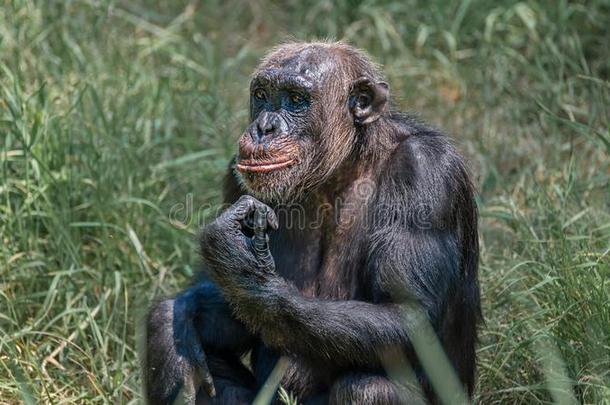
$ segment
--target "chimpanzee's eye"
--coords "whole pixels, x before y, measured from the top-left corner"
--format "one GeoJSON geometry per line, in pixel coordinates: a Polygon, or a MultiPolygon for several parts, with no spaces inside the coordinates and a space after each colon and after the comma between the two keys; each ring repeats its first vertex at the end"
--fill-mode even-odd
{"type": "Polygon", "coordinates": [[[294,104],[300,104],[304,99],[300,94],[296,93],[292,93],[290,96],[290,101],[294,104]]]}
{"type": "Polygon", "coordinates": [[[368,95],[363,94],[358,97],[358,103],[361,107],[365,107],[370,105],[371,101],[371,97],[368,95]]]}
{"type": "Polygon", "coordinates": [[[263,89],[259,88],[253,92],[255,98],[261,101],[267,100],[266,99],[266,93],[263,89]]]}

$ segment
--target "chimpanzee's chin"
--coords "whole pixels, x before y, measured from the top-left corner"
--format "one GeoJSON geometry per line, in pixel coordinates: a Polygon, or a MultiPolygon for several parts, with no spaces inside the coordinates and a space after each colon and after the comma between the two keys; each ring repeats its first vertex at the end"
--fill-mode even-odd
{"type": "Polygon", "coordinates": [[[247,174],[239,173],[238,178],[245,192],[264,202],[270,204],[276,204],[285,202],[291,199],[292,191],[290,186],[291,182],[290,176],[286,175],[288,173],[282,173],[269,173],[247,174]]]}

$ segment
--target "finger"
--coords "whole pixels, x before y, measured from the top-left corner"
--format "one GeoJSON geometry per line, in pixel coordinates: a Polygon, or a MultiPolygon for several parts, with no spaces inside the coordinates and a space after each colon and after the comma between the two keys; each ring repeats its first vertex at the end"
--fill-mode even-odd
{"type": "Polygon", "coordinates": [[[255,250],[258,254],[265,253],[268,249],[268,240],[266,232],[267,224],[267,211],[266,206],[262,207],[259,207],[255,210],[254,215],[254,225],[253,229],[254,233],[254,238],[253,242],[255,250]]]}
{"type": "Polygon", "coordinates": [[[227,212],[231,212],[236,220],[242,220],[246,218],[252,211],[256,210],[261,209],[266,212],[270,212],[272,213],[269,219],[273,224],[277,224],[277,218],[274,212],[269,206],[265,204],[253,197],[248,195],[242,195],[238,200],[232,207],[227,210],[227,212]]]}
{"type": "Polygon", "coordinates": [[[184,401],[184,404],[192,405],[196,405],[197,389],[198,385],[196,379],[195,373],[189,372],[185,377],[184,384],[182,389],[182,393],[184,401]]]}
{"type": "Polygon", "coordinates": [[[205,390],[207,394],[211,397],[215,397],[216,393],[212,375],[206,365],[206,370],[205,374],[202,375],[202,382],[201,384],[205,390]]]}
{"type": "Polygon", "coordinates": [[[227,210],[227,214],[229,214],[233,219],[237,221],[241,221],[245,219],[251,212],[255,207],[255,202],[259,202],[252,197],[247,195],[243,195],[245,196],[240,197],[238,201],[231,207],[227,210]]]}
{"type": "Polygon", "coordinates": [[[202,370],[192,370],[186,375],[183,388],[184,404],[195,405],[197,402],[197,394],[201,386],[203,388],[209,397],[214,397],[216,394],[212,378],[206,365],[206,371],[202,370]],[[207,375],[202,373],[207,372],[207,375]]]}
{"type": "Polygon", "coordinates": [[[267,227],[267,214],[268,210],[266,206],[257,206],[254,212],[254,226],[253,228],[255,232],[260,231],[265,231],[267,227]]]}
{"type": "Polygon", "coordinates": [[[196,368],[195,372],[198,378],[199,383],[205,390],[207,394],[211,397],[215,397],[215,389],[212,375],[207,364],[203,351],[199,351],[196,368]]]}
{"type": "Polygon", "coordinates": [[[215,396],[215,388],[213,382],[213,378],[211,373],[208,367],[205,353],[199,344],[194,343],[190,345],[191,350],[191,358],[195,360],[195,371],[201,384],[204,388],[209,396],[211,397],[215,396]]]}
{"type": "Polygon", "coordinates": [[[273,209],[263,203],[259,201],[255,200],[254,203],[254,224],[253,228],[256,232],[257,227],[263,230],[267,230],[268,226],[275,230],[277,230],[279,225],[277,217],[273,209]]]}
{"type": "Polygon", "coordinates": [[[182,388],[183,394],[184,404],[189,405],[195,405],[196,403],[196,396],[197,392],[196,385],[193,380],[193,378],[188,378],[184,383],[183,390],[182,388]]]}
{"type": "Polygon", "coordinates": [[[269,208],[267,212],[267,221],[271,228],[275,230],[279,229],[279,224],[277,216],[274,211],[273,209],[269,208]]]}

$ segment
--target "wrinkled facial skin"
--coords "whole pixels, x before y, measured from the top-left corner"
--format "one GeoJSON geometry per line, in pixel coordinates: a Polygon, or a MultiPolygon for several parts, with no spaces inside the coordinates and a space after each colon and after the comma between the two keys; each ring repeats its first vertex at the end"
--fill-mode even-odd
{"type": "Polygon", "coordinates": [[[316,139],[320,132],[320,118],[322,77],[327,73],[329,66],[315,51],[303,51],[297,55],[273,62],[270,66],[263,66],[253,77],[250,88],[250,115],[251,123],[239,140],[239,151],[235,168],[239,178],[246,191],[263,201],[272,202],[285,202],[295,198],[306,185],[308,175],[316,166],[316,139]]]}

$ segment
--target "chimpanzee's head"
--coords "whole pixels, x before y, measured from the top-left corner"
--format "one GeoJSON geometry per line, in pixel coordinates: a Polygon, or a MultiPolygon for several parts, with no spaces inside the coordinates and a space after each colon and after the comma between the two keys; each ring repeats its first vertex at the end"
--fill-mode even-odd
{"type": "Polygon", "coordinates": [[[263,201],[281,202],[298,198],[303,192],[320,184],[330,177],[345,160],[351,157],[363,141],[360,137],[367,135],[365,129],[388,112],[388,86],[382,79],[375,65],[360,51],[341,43],[290,43],[276,48],[265,57],[253,75],[250,87],[250,115],[251,123],[239,140],[239,151],[235,168],[245,190],[263,201]]]}

